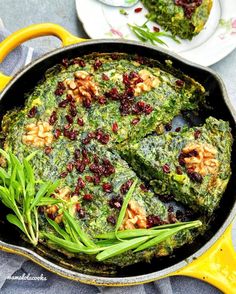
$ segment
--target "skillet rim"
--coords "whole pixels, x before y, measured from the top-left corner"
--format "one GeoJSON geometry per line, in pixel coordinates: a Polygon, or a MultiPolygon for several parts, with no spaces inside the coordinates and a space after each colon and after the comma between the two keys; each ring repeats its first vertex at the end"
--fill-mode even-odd
{"type": "MultiPolygon", "coordinates": [[[[198,250],[186,259],[166,268],[150,273],[136,276],[122,277],[109,277],[95,276],[74,271],[58,265],[41,256],[32,250],[27,248],[6,243],[0,240],[0,249],[12,253],[24,256],[35,262],[46,269],[66,278],[82,282],[87,284],[109,286],[125,286],[146,283],[168,276],[187,265],[207,251],[223,234],[227,228],[232,222],[236,214],[236,200],[231,210],[223,224],[217,232],[198,250]]],[[[96,40],[87,40],[84,42],[56,49],[51,51],[36,59],[21,69],[15,74],[10,82],[3,90],[0,94],[0,102],[9,89],[27,72],[42,62],[51,57],[60,53],[64,53],[73,49],[92,45],[105,44],[129,45],[137,46],[144,49],[151,49],[163,54],[168,58],[172,58],[185,65],[187,65],[193,68],[197,68],[210,74],[215,78],[220,87],[224,101],[236,125],[236,111],[233,107],[226,90],[226,88],[222,79],[215,71],[209,68],[193,63],[166,49],[144,44],[134,41],[111,39],[98,39],[96,40]]],[[[145,57],[145,50],[143,54],[145,57]]]]}

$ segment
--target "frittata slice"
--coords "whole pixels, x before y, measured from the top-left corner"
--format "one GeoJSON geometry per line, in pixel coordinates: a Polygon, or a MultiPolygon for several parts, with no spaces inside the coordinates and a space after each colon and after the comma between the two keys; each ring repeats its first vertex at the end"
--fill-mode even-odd
{"type": "Polygon", "coordinates": [[[202,31],[211,11],[213,0],[194,0],[190,1],[182,0],[141,0],[149,12],[147,18],[154,21],[160,25],[165,29],[171,31],[173,35],[177,35],[183,39],[191,39],[201,31],[202,31]]]}
{"type": "Polygon", "coordinates": [[[230,130],[229,123],[224,121],[209,117],[202,127],[196,127],[189,129],[185,128],[180,132],[169,132],[159,136],[149,136],[138,143],[130,144],[122,149],[121,153],[125,156],[137,173],[142,177],[149,181],[157,194],[174,194],[175,199],[198,211],[206,212],[211,214],[218,205],[221,198],[227,186],[231,174],[230,163],[231,159],[232,137],[230,130]]]}

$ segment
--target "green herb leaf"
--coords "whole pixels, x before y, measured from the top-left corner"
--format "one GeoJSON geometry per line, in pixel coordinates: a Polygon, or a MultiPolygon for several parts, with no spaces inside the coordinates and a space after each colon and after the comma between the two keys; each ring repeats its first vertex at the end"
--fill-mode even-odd
{"type": "Polygon", "coordinates": [[[57,223],[46,216],[46,218],[48,222],[55,230],[58,234],[62,236],[65,240],[70,241],[71,241],[70,237],[57,223]]]}
{"type": "Polygon", "coordinates": [[[135,187],[138,181],[138,179],[136,179],[131,186],[125,197],[119,214],[115,229],[115,234],[117,234],[117,232],[123,221],[128,204],[132,196],[135,189],[135,187]]]}
{"type": "Polygon", "coordinates": [[[147,25],[148,21],[147,21],[142,25],[141,26],[128,24],[128,25],[130,29],[137,37],[137,38],[143,42],[150,42],[152,45],[156,45],[156,43],[167,46],[167,45],[164,41],[159,38],[162,37],[166,37],[170,38],[176,42],[179,43],[181,42],[174,36],[170,33],[164,32],[159,32],[151,31],[147,25]]]}
{"type": "Polygon", "coordinates": [[[96,259],[99,261],[104,261],[104,260],[121,254],[129,250],[133,249],[137,247],[149,239],[149,237],[138,237],[140,238],[135,238],[130,240],[121,242],[115,245],[111,246],[100,253],[96,256],[96,259]]]}
{"type": "Polygon", "coordinates": [[[119,239],[127,239],[135,237],[146,236],[154,236],[158,233],[157,232],[151,229],[131,229],[129,230],[117,231],[117,233],[113,232],[103,233],[105,234],[100,234],[95,237],[98,239],[107,239],[111,240],[112,239],[116,239],[116,235],[119,239]]]}
{"type": "Polygon", "coordinates": [[[61,181],[59,180],[55,181],[54,183],[50,185],[49,189],[47,191],[46,197],[48,197],[57,189],[60,184],[61,181]]]}
{"type": "Polygon", "coordinates": [[[35,151],[33,152],[26,157],[25,159],[28,161],[30,161],[38,152],[39,151],[35,151]]]}
{"type": "Polygon", "coordinates": [[[128,14],[126,10],[125,9],[121,9],[119,10],[120,14],[127,16],[128,14]]]}
{"type": "Polygon", "coordinates": [[[198,227],[202,225],[203,224],[199,221],[195,221],[190,224],[187,224],[187,225],[183,223],[182,226],[173,228],[172,229],[170,228],[165,230],[161,230],[159,235],[142,245],[140,246],[135,250],[133,251],[136,252],[141,251],[151,247],[155,246],[165,240],[179,232],[185,229],[190,229],[198,227]]]}
{"type": "Polygon", "coordinates": [[[92,248],[87,248],[83,246],[81,246],[75,243],[65,240],[61,238],[57,237],[51,233],[45,233],[45,232],[42,234],[58,246],[63,248],[70,252],[78,253],[95,254],[96,254],[102,250],[104,250],[104,248],[98,248],[100,247],[92,248]]]}
{"type": "Polygon", "coordinates": [[[46,194],[47,194],[47,192],[51,184],[51,182],[44,182],[46,183],[42,184],[35,197],[30,207],[30,209],[31,209],[37,205],[40,201],[42,197],[46,194]]]}
{"type": "Polygon", "coordinates": [[[112,240],[106,239],[108,240],[100,240],[95,242],[96,245],[101,247],[105,247],[112,246],[121,242],[118,240],[112,240]]]}
{"type": "Polygon", "coordinates": [[[26,233],[25,229],[22,224],[16,216],[12,214],[8,214],[6,217],[9,223],[10,222],[12,224],[13,224],[19,228],[23,233],[26,233]]]}
{"type": "Polygon", "coordinates": [[[38,206],[52,205],[57,204],[63,202],[63,200],[61,199],[46,197],[44,197],[35,205],[38,206]]]}
{"type": "Polygon", "coordinates": [[[96,246],[92,241],[88,235],[82,230],[78,222],[65,210],[64,209],[63,215],[66,220],[68,223],[74,230],[78,235],[78,236],[85,245],[89,247],[96,247],[96,246]]]}
{"type": "Polygon", "coordinates": [[[35,206],[39,204],[46,204],[52,203],[52,199],[43,198],[47,192],[52,190],[56,186],[50,182],[43,183],[36,187],[36,184],[33,169],[28,160],[33,157],[36,153],[32,153],[30,157],[24,158],[22,163],[11,151],[7,152],[1,149],[0,150],[0,154],[6,158],[7,162],[7,169],[0,169],[0,176],[3,185],[0,185],[0,201],[15,213],[7,215],[7,220],[24,232],[31,243],[35,246],[37,245],[39,232],[38,223],[38,213],[35,206]],[[38,187],[38,193],[35,192],[38,187]],[[39,203],[43,199],[44,202],[39,203]]]}

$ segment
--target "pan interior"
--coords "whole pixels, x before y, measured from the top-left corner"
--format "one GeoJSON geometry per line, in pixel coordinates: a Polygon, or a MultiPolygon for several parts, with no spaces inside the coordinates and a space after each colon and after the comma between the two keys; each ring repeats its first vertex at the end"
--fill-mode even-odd
{"type": "MultiPolygon", "coordinates": [[[[223,196],[220,205],[215,214],[214,220],[214,225],[202,236],[197,238],[191,246],[186,245],[176,250],[172,256],[155,259],[149,264],[143,263],[130,266],[119,270],[115,274],[109,267],[105,272],[104,276],[129,277],[151,273],[162,270],[175,264],[193,255],[215,235],[226,221],[230,214],[234,214],[232,210],[236,200],[236,182],[235,178],[236,172],[236,125],[230,109],[227,105],[221,83],[216,76],[206,69],[201,68],[187,64],[176,58],[152,48],[130,43],[94,41],[59,50],[42,58],[21,73],[3,95],[0,104],[0,120],[8,109],[24,105],[24,94],[28,92],[35,87],[38,81],[42,79],[46,70],[58,63],[64,58],[73,58],[95,52],[101,53],[112,52],[119,52],[133,54],[134,52],[140,55],[155,59],[164,64],[166,59],[172,60],[174,68],[183,72],[198,81],[205,87],[209,94],[207,107],[201,110],[198,117],[193,117],[189,120],[184,122],[191,126],[204,122],[205,118],[209,116],[213,116],[230,122],[234,139],[234,144],[232,150],[232,176],[226,191],[223,196]]],[[[84,267],[91,268],[92,275],[101,275],[99,269],[100,265],[90,264],[83,264],[75,260],[65,261],[62,255],[49,250],[41,245],[36,250],[32,248],[34,252],[59,265],[79,272],[83,272],[84,267]]],[[[5,217],[6,210],[2,206],[0,211],[5,212],[0,214],[0,240],[7,243],[29,248],[31,247],[17,236],[16,232],[12,226],[5,222],[5,217]]],[[[184,120],[180,117],[174,120],[175,127],[180,126],[184,120]]]]}

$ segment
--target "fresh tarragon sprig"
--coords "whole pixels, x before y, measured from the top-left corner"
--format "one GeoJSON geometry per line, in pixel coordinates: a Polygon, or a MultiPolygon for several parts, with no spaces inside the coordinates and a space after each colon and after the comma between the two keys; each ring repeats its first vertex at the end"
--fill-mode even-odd
{"type": "Polygon", "coordinates": [[[29,162],[35,154],[34,153],[23,159],[22,163],[12,152],[7,152],[1,149],[0,150],[1,156],[5,158],[7,162],[7,168],[0,167],[0,201],[13,212],[6,216],[6,219],[12,224],[18,227],[27,237],[30,242],[35,246],[37,246],[39,234],[38,213],[37,206],[52,204],[58,203],[59,200],[48,197],[59,186],[59,180],[54,183],[50,181],[44,182],[40,181],[40,184],[35,178],[33,168],[29,162]]]}
{"type": "Polygon", "coordinates": [[[70,252],[75,253],[96,254],[96,258],[99,262],[121,254],[130,250],[136,252],[144,250],[157,245],[179,232],[185,230],[196,228],[203,224],[199,220],[190,222],[170,224],[154,227],[150,229],[136,229],[120,231],[118,230],[123,221],[123,220],[128,203],[131,198],[136,186],[137,181],[134,181],[126,195],[118,218],[116,227],[113,232],[106,233],[95,236],[94,241],[91,238],[82,228],[80,221],[75,219],[65,210],[63,213],[63,221],[65,229],[63,229],[54,221],[47,218],[48,222],[55,230],[58,236],[53,233],[47,232],[42,233],[51,243],[70,252]]]}
{"type": "Polygon", "coordinates": [[[167,37],[173,40],[178,43],[180,43],[180,41],[174,36],[170,33],[164,32],[159,32],[151,31],[151,30],[147,25],[148,21],[147,20],[144,24],[139,26],[140,25],[128,24],[128,25],[130,29],[137,37],[140,41],[145,42],[149,42],[153,45],[159,44],[164,45],[168,47],[168,45],[159,37],[167,37]]]}

